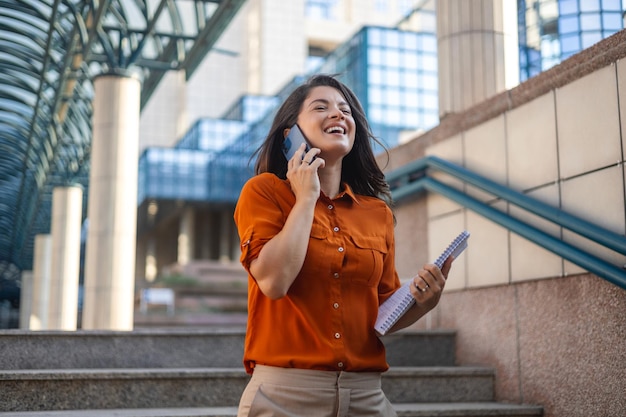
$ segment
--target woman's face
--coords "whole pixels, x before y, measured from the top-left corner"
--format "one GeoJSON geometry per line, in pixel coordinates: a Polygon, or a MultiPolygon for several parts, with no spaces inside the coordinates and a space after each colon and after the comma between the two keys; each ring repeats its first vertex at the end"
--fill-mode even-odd
{"type": "Polygon", "coordinates": [[[303,104],[297,120],[299,127],[312,146],[321,149],[320,156],[328,161],[334,158],[341,158],[348,154],[354,145],[356,126],[350,106],[340,92],[334,88],[327,86],[319,86],[312,89],[303,104]]]}

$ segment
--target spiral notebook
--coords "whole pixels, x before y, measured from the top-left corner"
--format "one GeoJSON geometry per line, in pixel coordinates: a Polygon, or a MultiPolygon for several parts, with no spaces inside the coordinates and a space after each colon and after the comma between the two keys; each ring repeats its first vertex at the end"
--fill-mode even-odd
{"type": "MultiPolygon", "coordinates": [[[[413,280],[410,280],[401,287],[388,299],[380,306],[375,326],[375,330],[382,336],[386,334],[389,330],[398,320],[415,302],[415,300],[410,291],[410,286],[413,285],[413,280]]],[[[469,232],[463,231],[448,246],[434,262],[440,269],[449,256],[458,257],[468,245],[469,232]]]]}

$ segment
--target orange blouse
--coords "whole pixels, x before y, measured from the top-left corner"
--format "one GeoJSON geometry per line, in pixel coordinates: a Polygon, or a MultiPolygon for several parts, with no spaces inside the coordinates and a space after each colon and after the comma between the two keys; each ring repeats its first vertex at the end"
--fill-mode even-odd
{"type": "Polygon", "coordinates": [[[251,261],[257,258],[265,243],[281,230],[296,200],[288,182],[267,172],[251,178],[243,187],[234,215],[241,242],[241,262],[248,272],[248,322],[243,363],[250,374],[255,364],[318,370],[349,371],[384,371],[388,369],[384,347],[374,330],[379,305],[401,286],[394,264],[395,243],[393,215],[388,206],[380,199],[354,194],[348,185],[344,183],[344,191],[332,200],[322,193],[316,204],[307,253],[303,266],[285,297],[272,301],[261,292],[249,270],[251,261]]]}

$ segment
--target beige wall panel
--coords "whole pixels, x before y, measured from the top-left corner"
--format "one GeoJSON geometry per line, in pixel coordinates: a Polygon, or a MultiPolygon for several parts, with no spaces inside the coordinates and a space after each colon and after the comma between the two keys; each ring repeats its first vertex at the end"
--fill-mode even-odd
{"type": "MultiPolygon", "coordinates": [[[[562,190],[562,202],[564,210],[614,232],[623,235],[626,229],[623,184],[623,170],[621,166],[615,166],[563,182],[561,186],[562,190]]],[[[626,265],[626,256],[607,249],[602,248],[587,239],[566,230],[564,234],[564,240],[574,244],[616,265],[626,265]]],[[[582,268],[567,261],[565,272],[569,274],[584,272],[582,268]]]]}
{"type": "MultiPolygon", "coordinates": [[[[543,278],[563,276],[563,263],[562,258],[545,249],[514,233],[511,233],[511,280],[515,282],[543,278]]],[[[561,228],[547,220],[511,205],[509,210],[511,215],[540,229],[555,237],[560,238],[561,228]]],[[[559,198],[559,189],[557,184],[552,184],[528,193],[528,196],[554,206],[558,206],[559,198]]]]}
{"type": "MultiPolygon", "coordinates": [[[[428,232],[429,262],[434,262],[437,258],[447,247],[454,238],[466,228],[465,223],[465,212],[461,210],[456,212],[430,221],[428,232]]],[[[467,287],[467,248],[454,262],[447,279],[445,290],[463,289],[467,287]]],[[[473,242],[470,236],[470,244],[473,242]]]]}
{"type": "MultiPolygon", "coordinates": [[[[506,140],[505,119],[503,114],[480,125],[465,132],[464,136],[465,164],[466,168],[480,175],[500,183],[504,183],[506,176],[506,140]]],[[[473,187],[467,191],[471,194],[470,195],[481,200],[486,201],[490,200],[492,196],[484,192],[478,190],[473,187]]]]}
{"type": "Polygon", "coordinates": [[[506,117],[507,141],[508,186],[520,191],[558,181],[558,168],[555,109],[553,91],[529,103],[508,112],[506,117]]]}
{"type": "Polygon", "coordinates": [[[478,287],[507,284],[509,283],[509,232],[504,228],[481,216],[470,211],[467,211],[467,229],[471,234],[468,248],[466,249],[467,263],[468,287],[478,287]]]}
{"type": "Polygon", "coordinates": [[[626,103],[626,59],[622,59],[617,62],[617,70],[618,92],[620,107],[621,133],[622,132],[621,140],[622,156],[622,161],[626,160],[626,140],[624,137],[624,132],[626,132],[626,105],[623,103],[626,103]]]}
{"type": "Polygon", "coordinates": [[[619,116],[616,89],[615,65],[611,65],[582,78],[556,91],[557,115],[557,127],[559,152],[560,174],[561,178],[567,178],[610,165],[615,163],[619,160],[621,153],[619,116]]]}
{"type": "Polygon", "coordinates": [[[420,198],[404,201],[394,212],[396,219],[396,226],[394,230],[396,243],[396,263],[398,275],[401,280],[405,280],[414,276],[424,263],[430,262],[428,256],[428,248],[427,244],[428,236],[428,221],[426,217],[425,199],[420,198]]]}
{"type": "MultiPolygon", "coordinates": [[[[426,150],[426,154],[436,156],[458,165],[463,165],[463,148],[462,135],[460,134],[430,147],[426,150]]],[[[433,193],[429,193],[427,200],[428,214],[429,218],[459,210],[461,206],[455,202],[443,196],[433,193]]],[[[459,189],[463,188],[463,182],[455,179],[446,174],[436,171],[432,171],[432,177],[446,184],[459,189]]]]}
{"type": "Polygon", "coordinates": [[[626,229],[625,222],[623,180],[623,172],[622,167],[618,165],[565,181],[561,182],[562,208],[566,211],[620,234],[624,234],[626,229]]]}

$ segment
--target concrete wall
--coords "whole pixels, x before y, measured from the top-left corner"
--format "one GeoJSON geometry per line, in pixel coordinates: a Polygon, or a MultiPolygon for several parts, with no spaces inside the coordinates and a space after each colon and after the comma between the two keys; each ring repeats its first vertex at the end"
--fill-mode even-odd
{"type": "MultiPolygon", "coordinates": [[[[439,307],[417,324],[417,328],[449,328],[458,330],[458,362],[463,365],[475,364],[496,366],[497,372],[497,400],[540,404],[545,407],[545,416],[619,416],[626,408],[626,291],[535,245],[482,217],[440,196],[429,195],[425,198],[401,202],[397,208],[398,268],[402,278],[410,278],[424,261],[432,261],[451,239],[464,228],[471,232],[469,249],[455,262],[439,307]]],[[[442,120],[439,126],[403,146],[393,149],[387,171],[426,155],[437,155],[622,235],[626,233],[624,154],[626,136],[626,32],[621,32],[511,90],[495,96],[462,113],[452,114],[442,120]]],[[[595,244],[555,227],[550,231],[566,241],[583,245],[588,250],[618,265],[626,265],[626,255],[599,249],[595,244]]],[[[474,189],[469,191],[471,195],[523,219],[536,222],[540,220],[493,200],[491,196],[474,189]]]]}

